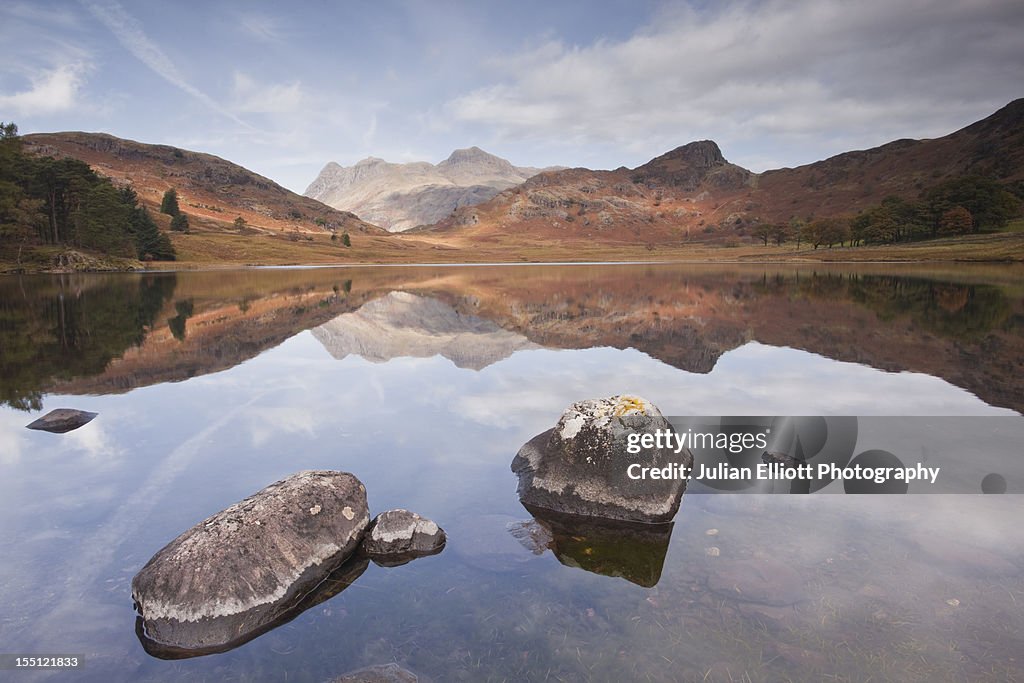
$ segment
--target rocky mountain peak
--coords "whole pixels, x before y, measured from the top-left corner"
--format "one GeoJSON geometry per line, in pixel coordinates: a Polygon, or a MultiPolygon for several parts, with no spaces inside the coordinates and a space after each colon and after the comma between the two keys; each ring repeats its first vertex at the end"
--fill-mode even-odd
{"type": "Polygon", "coordinates": [[[485,161],[500,161],[504,162],[505,160],[488,153],[476,146],[454,150],[447,159],[440,164],[448,164],[472,162],[485,161]]]}
{"type": "Polygon", "coordinates": [[[704,140],[691,142],[675,149],[655,159],[651,163],[661,160],[675,160],[695,168],[707,169],[719,165],[727,163],[718,145],[713,140],[704,140]]]}
{"type": "MultiPolygon", "coordinates": [[[[486,152],[478,147],[474,146],[469,148],[454,150],[448,158],[438,164],[436,168],[443,174],[449,175],[454,173],[477,172],[488,173],[502,177],[506,176],[518,178],[522,175],[512,164],[506,160],[486,152]]],[[[471,181],[471,178],[453,178],[454,181],[462,183],[471,181]]]]}
{"type": "Polygon", "coordinates": [[[436,222],[451,214],[456,208],[478,204],[491,198],[501,191],[521,183],[543,169],[516,167],[506,160],[473,146],[454,150],[447,159],[435,165],[428,162],[391,163],[375,157],[369,157],[348,168],[329,163],[306,190],[306,195],[335,207],[343,206],[370,221],[392,231],[399,231],[436,222]]]}
{"type": "Polygon", "coordinates": [[[660,156],[635,169],[633,178],[638,182],[665,184],[678,187],[688,191],[696,190],[703,183],[707,182],[718,188],[735,188],[745,185],[751,174],[747,170],[727,162],[717,144],[709,139],[689,143],[660,156]]]}

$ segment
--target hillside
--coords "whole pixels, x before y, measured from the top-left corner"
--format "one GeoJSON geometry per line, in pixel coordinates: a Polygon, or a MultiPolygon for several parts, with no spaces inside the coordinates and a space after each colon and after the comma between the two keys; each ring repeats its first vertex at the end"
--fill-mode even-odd
{"type": "Polygon", "coordinates": [[[872,149],[843,153],[822,161],[790,169],[767,171],[758,177],[756,187],[749,198],[754,207],[749,211],[768,220],[786,220],[793,215],[801,216],[849,214],[878,203],[887,196],[894,195],[906,199],[916,198],[922,191],[946,180],[966,175],[988,176],[1008,184],[1024,179],[1024,99],[1017,99],[986,118],[944,137],[927,140],[898,140],[872,149]]]}
{"type": "Polygon", "coordinates": [[[343,232],[371,235],[385,234],[382,229],[361,220],[352,213],[339,211],[310,198],[298,195],[262,176],[216,156],[163,145],[150,145],[99,133],[63,132],[22,136],[26,150],[39,155],[74,158],[86,162],[97,172],[119,184],[131,184],[142,202],[157,216],[161,199],[165,191],[173,187],[177,189],[181,208],[188,216],[194,231],[233,233],[245,235],[327,234],[330,228],[343,232]],[[235,227],[234,222],[240,215],[246,223],[244,227],[235,227]]]}
{"type": "Polygon", "coordinates": [[[371,156],[350,167],[344,167],[334,162],[328,163],[305,192],[306,196],[316,199],[336,208],[354,212],[363,218],[396,233],[421,225],[432,224],[446,217],[457,208],[479,204],[493,197],[500,191],[519,184],[538,173],[541,169],[514,166],[509,162],[475,147],[453,151],[447,159],[435,165],[428,162],[392,163],[371,156]]]}
{"type": "Polygon", "coordinates": [[[417,232],[439,234],[450,240],[483,243],[532,241],[557,243],[598,241],[607,244],[679,245],[691,242],[753,242],[753,225],[834,216],[852,216],[892,195],[910,201],[945,181],[969,175],[987,176],[1007,185],[1024,180],[1024,98],[1012,102],[989,117],[952,134],[932,140],[899,140],[868,150],[850,152],[801,167],[754,173],[728,162],[713,141],[692,142],[636,168],[601,172],[580,168],[542,174],[503,192],[479,206],[462,208],[438,224],[417,232]]]}

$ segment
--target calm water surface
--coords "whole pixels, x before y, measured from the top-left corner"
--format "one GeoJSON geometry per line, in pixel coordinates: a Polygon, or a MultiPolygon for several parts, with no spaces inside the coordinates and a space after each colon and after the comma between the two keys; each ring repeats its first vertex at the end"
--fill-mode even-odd
{"type": "Polygon", "coordinates": [[[5,277],[0,285],[0,653],[85,654],[85,667],[75,672],[3,672],[3,680],[164,681],[240,680],[321,681],[362,666],[395,662],[436,681],[653,680],[1015,680],[1024,678],[1024,498],[1018,495],[806,496],[686,495],[670,536],[653,542],[658,572],[637,578],[635,546],[570,527],[556,530],[557,554],[529,537],[531,515],[518,501],[510,462],[522,443],[548,428],[572,401],[627,392],[641,394],[669,415],[1019,415],[1024,406],[1024,274],[1015,268],[803,268],[658,265],[257,270],[168,274],[5,277]],[[159,548],[201,519],[295,471],[316,468],[353,471],[367,486],[371,513],[402,506],[433,518],[450,532],[444,553],[392,569],[371,565],[350,587],[246,645],[223,654],[169,662],[147,655],[136,638],[130,579],[159,548]],[[25,430],[24,424],[58,406],[99,412],[91,424],[63,435],[25,430]]]}

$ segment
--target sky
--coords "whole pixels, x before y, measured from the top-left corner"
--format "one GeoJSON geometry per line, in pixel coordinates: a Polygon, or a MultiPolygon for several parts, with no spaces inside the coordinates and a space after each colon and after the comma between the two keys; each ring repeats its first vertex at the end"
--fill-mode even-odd
{"type": "Polygon", "coordinates": [[[475,145],[523,166],[633,167],[692,140],[714,139],[729,160],[755,171],[798,165],[901,138],[939,137],[980,119],[1024,94],[1024,3],[1019,0],[797,0],[674,2],[606,0],[448,2],[444,0],[264,3],[259,1],[2,0],[0,8],[0,120],[17,122],[21,133],[85,130],[216,154],[302,193],[328,160],[348,166],[369,155],[393,161],[441,161],[454,149],[475,145]]]}

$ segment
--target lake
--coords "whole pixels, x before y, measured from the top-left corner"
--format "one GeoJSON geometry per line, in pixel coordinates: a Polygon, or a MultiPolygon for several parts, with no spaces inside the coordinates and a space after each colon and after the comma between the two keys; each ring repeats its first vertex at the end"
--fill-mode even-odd
{"type": "Polygon", "coordinates": [[[1016,475],[1021,449],[968,471],[959,494],[897,496],[686,494],[669,533],[639,540],[535,518],[520,504],[510,463],[523,443],[554,425],[565,408],[578,400],[634,392],[672,416],[955,416],[971,426],[946,461],[970,462],[986,439],[1017,437],[1024,404],[1024,270],[1011,266],[754,265],[641,264],[257,269],[166,273],[3,276],[0,285],[0,653],[83,655],[76,672],[21,671],[6,680],[147,681],[323,681],[360,667],[394,662],[433,681],[580,681],[989,680],[1024,679],[1024,483],[1016,475]],[[305,468],[354,472],[367,487],[371,514],[402,506],[434,519],[449,533],[445,551],[392,569],[369,564],[286,623],[229,652],[171,661],[148,655],[137,636],[130,581],[153,554],[190,526],[275,481],[305,468]],[[55,407],[98,412],[89,424],[63,435],[27,430],[24,425],[55,407]],[[981,473],[1005,474],[1007,495],[981,495],[981,473]]]}

